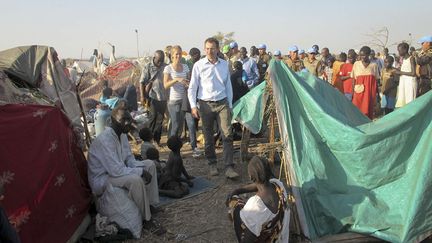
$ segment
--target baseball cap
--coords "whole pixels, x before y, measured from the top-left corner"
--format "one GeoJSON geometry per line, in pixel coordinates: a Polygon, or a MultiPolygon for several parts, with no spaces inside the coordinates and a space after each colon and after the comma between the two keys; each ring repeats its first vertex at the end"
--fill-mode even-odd
{"type": "Polygon", "coordinates": [[[231,42],[229,45],[229,47],[232,49],[239,46],[238,45],[236,42],[231,42]]]}
{"type": "Polygon", "coordinates": [[[225,45],[224,47],[223,45],[222,53],[225,54],[229,52],[230,50],[230,45],[225,45]]]}
{"type": "Polygon", "coordinates": [[[257,49],[266,49],[266,45],[264,44],[259,44],[257,47],[257,49]]]}
{"type": "Polygon", "coordinates": [[[298,47],[295,45],[291,46],[287,49],[291,52],[293,52],[298,51],[298,47]]]}
{"type": "Polygon", "coordinates": [[[317,54],[317,50],[314,48],[310,48],[307,53],[313,54],[311,53],[316,54],[317,54]]]}
{"type": "Polygon", "coordinates": [[[432,36],[425,36],[421,38],[420,38],[418,42],[420,44],[424,43],[425,42],[432,42],[432,36]]]}
{"type": "Polygon", "coordinates": [[[276,52],[275,50],[273,54],[276,56],[277,56],[281,55],[281,51],[280,50],[276,50],[276,52]]]}

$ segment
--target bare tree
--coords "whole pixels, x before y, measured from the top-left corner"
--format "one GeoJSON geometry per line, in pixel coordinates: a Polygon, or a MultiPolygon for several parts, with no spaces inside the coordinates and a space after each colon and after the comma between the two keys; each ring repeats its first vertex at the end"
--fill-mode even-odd
{"type": "Polygon", "coordinates": [[[224,33],[219,31],[212,37],[215,38],[219,41],[221,49],[224,45],[227,45],[232,42],[235,41],[233,37],[234,37],[235,32],[224,33]]]}
{"type": "Polygon", "coordinates": [[[363,34],[370,39],[369,40],[364,44],[369,45],[374,48],[379,48],[379,50],[382,50],[389,47],[389,31],[387,27],[382,27],[382,28],[378,30],[373,30],[371,33],[363,34]]]}

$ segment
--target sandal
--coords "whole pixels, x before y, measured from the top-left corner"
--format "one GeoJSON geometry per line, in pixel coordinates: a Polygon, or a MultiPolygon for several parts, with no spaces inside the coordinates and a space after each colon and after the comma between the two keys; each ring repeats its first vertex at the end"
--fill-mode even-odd
{"type": "Polygon", "coordinates": [[[156,220],[152,219],[149,221],[145,221],[143,227],[147,230],[152,234],[154,234],[158,236],[162,235],[166,233],[166,229],[162,226],[156,220]]]}

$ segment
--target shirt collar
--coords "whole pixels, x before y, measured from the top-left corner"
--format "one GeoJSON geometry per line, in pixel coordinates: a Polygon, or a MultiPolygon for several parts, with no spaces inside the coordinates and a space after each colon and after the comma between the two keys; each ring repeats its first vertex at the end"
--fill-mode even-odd
{"type": "Polygon", "coordinates": [[[204,63],[209,64],[211,64],[215,65],[219,64],[220,60],[220,58],[218,57],[216,62],[214,64],[210,62],[210,61],[206,56],[205,58],[206,62],[204,63]]]}

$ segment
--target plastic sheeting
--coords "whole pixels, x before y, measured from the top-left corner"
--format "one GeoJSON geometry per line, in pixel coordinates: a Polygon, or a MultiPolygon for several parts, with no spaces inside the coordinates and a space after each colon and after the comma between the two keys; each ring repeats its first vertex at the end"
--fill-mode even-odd
{"type": "Polygon", "coordinates": [[[308,74],[296,74],[279,61],[272,61],[269,69],[282,139],[285,145],[284,152],[288,159],[288,167],[291,173],[296,203],[302,228],[305,234],[312,239],[326,235],[349,231],[368,234],[392,242],[419,242],[431,233],[432,225],[432,139],[432,91],[403,107],[373,122],[366,117],[339,92],[327,83],[308,74]]]}
{"type": "Polygon", "coordinates": [[[5,69],[7,73],[11,74],[27,82],[34,87],[38,87],[41,79],[41,75],[42,65],[48,54],[49,47],[43,46],[38,46],[34,45],[32,46],[23,46],[10,49],[6,50],[0,52],[0,69],[5,69]]]}
{"type": "MultiPolygon", "coordinates": [[[[58,58],[57,53],[52,47],[32,45],[34,46],[26,46],[18,47],[6,50],[0,52],[0,69],[6,73],[17,77],[32,87],[37,89],[46,96],[58,107],[62,108],[74,126],[77,133],[82,133],[83,129],[81,123],[81,115],[79,106],[77,100],[75,84],[67,77],[61,64],[58,58]]],[[[3,86],[0,82],[0,88],[3,86]]]]}
{"type": "MultiPolygon", "coordinates": [[[[233,115],[232,122],[240,122],[244,126],[250,131],[255,134],[259,133],[262,127],[262,122],[264,114],[266,104],[267,100],[267,96],[265,93],[266,82],[262,82],[262,83],[251,90],[235,103],[233,105],[233,115]]],[[[236,92],[235,90],[232,92],[236,92]]]]}

